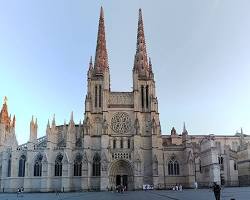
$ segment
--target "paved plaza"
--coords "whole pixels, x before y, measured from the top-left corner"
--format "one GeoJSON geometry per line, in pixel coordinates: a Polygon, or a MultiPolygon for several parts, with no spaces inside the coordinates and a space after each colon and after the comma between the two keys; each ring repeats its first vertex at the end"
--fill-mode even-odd
{"type": "MultiPolygon", "coordinates": [[[[213,200],[214,198],[213,192],[212,192],[207,189],[200,189],[196,190],[190,189],[189,190],[185,190],[181,192],[179,191],[146,191],[148,192],[141,191],[137,191],[133,192],[131,191],[123,193],[124,194],[109,192],[95,192],[61,193],[58,194],[54,193],[25,193],[21,196],[17,197],[17,194],[11,193],[0,193],[0,200],[14,200],[18,199],[23,200],[29,200],[33,199],[40,200],[85,200],[83,199],[92,200],[120,200],[124,199],[135,200],[191,200],[213,200]]],[[[222,190],[222,200],[229,200],[233,198],[237,200],[250,200],[250,187],[242,187],[240,188],[226,188],[222,190]]]]}

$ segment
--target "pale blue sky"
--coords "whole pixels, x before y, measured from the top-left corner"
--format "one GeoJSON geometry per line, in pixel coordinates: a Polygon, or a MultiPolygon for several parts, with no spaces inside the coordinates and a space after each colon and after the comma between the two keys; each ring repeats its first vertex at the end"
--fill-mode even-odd
{"type": "Polygon", "coordinates": [[[9,112],[17,115],[16,132],[19,143],[27,142],[29,135],[29,123],[32,115],[38,118],[38,136],[44,136],[48,117],[50,121],[55,112],[57,124],[63,124],[64,119],[69,120],[72,109],[76,123],[83,119],[84,109],[84,100],[86,92],[86,75],[90,55],[94,56],[95,50],[100,6],[104,6],[107,43],[111,76],[111,86],[113,91],[130,91],[132,84],[132,73],[133,61],[136,45],[136,37],[138,13],[138,9],[142,7],[148,55],[151,57],[156,81],[156,90],[159,101],[159,109],[163,134],[169,134],[171,128],[175,126],[177,131],[181,131],[184,120],[190,134],[233,134],[242,127],[246,133],[250,133],[250,0],[242,0],[175,0],[142,1],[136,0],[125,1],[117,0],[98,1],[88,0],[35,0],[0,0],[0,93],[1,103],[4,96],[8,96],[9,112]]]}

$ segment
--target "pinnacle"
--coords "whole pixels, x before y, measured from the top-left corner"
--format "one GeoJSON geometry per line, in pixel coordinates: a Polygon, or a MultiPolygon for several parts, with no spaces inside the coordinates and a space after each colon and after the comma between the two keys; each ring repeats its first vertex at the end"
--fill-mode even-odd
{"type": "Polygon", "coordinates": [[[92,56],[90,56],[90,60],[89,65],[92,65],[92,56]]]}
{"type": "Polygon", "coordinates": [[[55,125],[55,114],[53,114],[52,126],[53,125],[55,125]]]}
{"type": "Polygon", "coordinates": [[[70,121],[73,122],[74,121],[73,116],[73,110],[71,113],[70,121]]]}
{"type": "Polygon", "coordinates": [[[50,128],[50,123],[48,118],[47,128],[50,128]]]}
{"type": "Polygon", "coordinates": [[[92,56],[90,57],[89,66],[89,71],[92,70],[93,66],[92,60],[92,56]]]}

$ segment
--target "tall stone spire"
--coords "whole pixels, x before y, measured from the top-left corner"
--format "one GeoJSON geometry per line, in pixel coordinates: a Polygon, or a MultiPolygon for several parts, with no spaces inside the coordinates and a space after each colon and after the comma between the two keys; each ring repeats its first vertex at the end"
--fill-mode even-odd
{"type": "Polygon", "coordinates": [[[141,9],[139,9],[139,10],[138,29],[137,30],[137,42],[135,58],[134,63],[134,70],[136,70],[140,76],[147,76],[149,73],[149,67],[147,55],[145,38],[144,33],[144,28],[143,24],[142,13],[141,9]]]}
{"type": "Polygon", "coordinates": [[[188,132],[186,128],[185,121],[183,124],[183,129],[182,133],[183,135],[186,134],[187,136],[188,132]]]}
{"type": "Polygon", "coordinates": [[[104,12],[102,6],[101,8],[99,20],[99,24],[97,40],[96,52],[95,57],[95,61],[94,65],[95,73],[96,74],[100,75],[104,73],[104,71],[108,69],[108,58],[106,46],[105,31],[104,16],[104,12]]]}

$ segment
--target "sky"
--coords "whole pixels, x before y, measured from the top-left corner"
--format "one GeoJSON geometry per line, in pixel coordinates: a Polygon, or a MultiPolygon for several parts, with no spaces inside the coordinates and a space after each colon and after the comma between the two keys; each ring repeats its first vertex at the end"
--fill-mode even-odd
{"type": "Polygon", "coordinates": [[[174,1],[166,0],[149,1],[135,0],[105,0],[101,1],[89,0],[21,0],[0,0],[0,104],[2,104],[4,96],[8,96],[8,104],[9,112],[16,115],[16,133],[19,144],[27,142],[29,135],[29,125],[32,115],[38,119],[38,137],[45,136],[47,122],[55,113],[57,126],[69,121],[71,111],[73,111],[75,124],[84,118],[84,101],[86,93],[87,83],[86,77],[90,55],[95,56],[96,41],[100,6],[104,8],[107,47],[111,77],[111,91],[132,91],[132,71],[136,46],[136,37],[138,14],[138,9],[142,8],[148,56],[151,57],[156,83],[156,94],[158,98],[161,125],[163,134],[170,134],[170,130],[174,126],[179,134],[182,130],[184,120],[189,134],[223,134],[232,135],[242,127],[247,135],[250,131],[250,0],[244,0],[178,0],[174,1]]]}

